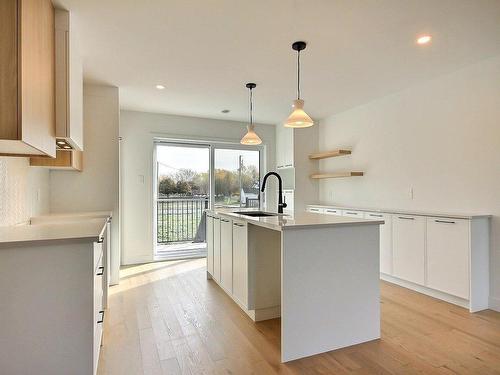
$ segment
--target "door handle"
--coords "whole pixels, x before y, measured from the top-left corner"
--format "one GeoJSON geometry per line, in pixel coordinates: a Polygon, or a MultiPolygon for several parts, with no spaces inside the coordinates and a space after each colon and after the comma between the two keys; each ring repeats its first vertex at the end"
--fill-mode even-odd
{"type": "Polygon", "coordinates": [[[455,221],[439,220],[435,220],[436,223],[442,223],[449,224],[453,224],[457,223],[455,221]]]}

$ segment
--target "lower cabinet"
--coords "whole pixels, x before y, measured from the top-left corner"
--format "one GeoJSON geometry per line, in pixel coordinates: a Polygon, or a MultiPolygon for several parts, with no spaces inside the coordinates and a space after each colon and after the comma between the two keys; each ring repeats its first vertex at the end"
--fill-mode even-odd
{"type": "Polygon", "coordinates": [[[469,221],[467,220],[432,217],[427,217],[427,237],[426,241],[427,249],[427,282],[426,286],[456,296],[469,300],[469,287],[470,283],[469,272],[469,221]]]}
{"type": "Polygon", "coordinates": [[[214,217],[207,214],[206,217],[206,231],[207,253],[207,270],[209,274],[213,277],[214,271],[214,217]]]}
{"type": "Polygon", "coordinates": [[[220,218],[220,284],[227,292],[232,293],[233,289],[233,257],[232,224],[232,220],[225,218],[220,218]]]}
{"type": "Polygon", "coordinates": [[[214,217],[213,220],[213,271],[212,276],[218,283],[221,279],[221,223],[219,217],[214,217]]]}
{"type": "Polygon", "coordinates": [[[244,222],[233,221],[233,297],[242,305],[248,310],[248,245],[247,224],[244,222]]]}
{"type": "Polygon", "coordinates": [[[380,225],[380,272],[385,274],[392,275],[393,273],[393,259],[392,240],[393,242],[392,233],[392,216],[389,214],[374,212],[365,212],[365,219],[384,220],[384,224],[380,225]]]}
{"type": "Polygon", "coordinates": [[[424,285],[425,281],[425,226],[426,222],[425,217],[420,216],[402,215],[392,215],[393,235],[393,275],[404,280],[412,282],[417,284],[424,285]]]}

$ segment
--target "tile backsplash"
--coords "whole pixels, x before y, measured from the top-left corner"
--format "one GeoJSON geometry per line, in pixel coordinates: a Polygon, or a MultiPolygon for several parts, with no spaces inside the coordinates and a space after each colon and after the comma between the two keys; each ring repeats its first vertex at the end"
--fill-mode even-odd
{"type": "Polygon", "coordinates": [[[49,171],[39,168],[29,167],[29,158],[11,157],[0,157],[0,226],[6,226],[13,225],[25,222],[32,216],[48,213],[49,209],[49,171]]]}

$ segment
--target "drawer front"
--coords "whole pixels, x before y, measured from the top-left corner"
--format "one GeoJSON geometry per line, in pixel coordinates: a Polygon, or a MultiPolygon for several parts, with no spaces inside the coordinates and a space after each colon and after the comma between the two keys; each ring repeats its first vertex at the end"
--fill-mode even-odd
{"type": "Polygon", "coordinates": [[[364,218],[364,212],[362,211],[352,210],[348,210],[348,209],[342,211],[342,216],[357,218],[364,218]]]}
{"type": "Polygon", "coordinates": [[[94,270],[96,270],[101,259],[102,259],[103,251],[103,243],[101,242],[94,242],[93,245],[93,262],[94,270]]]}
{"type": "Polygon", "coordinates": [[[331,208],[325,208],[324,211],[325,214],[331,215],[342,216],[342,211],[341,209],[331,208]]]}
{"type": "Polygon", "coordinates": [[[469,221],[449,218],[427,217],[427,236],[426,240],[427,250],[427,286],[437,290],[469,300],[469,242],[469,221]]]}
{"type": "Polygon", "coordinates": [[[313,213],[324,213],[324,208],[320,207],[309,206],[308,208],[307,206],[307,211],[313,213]]]}

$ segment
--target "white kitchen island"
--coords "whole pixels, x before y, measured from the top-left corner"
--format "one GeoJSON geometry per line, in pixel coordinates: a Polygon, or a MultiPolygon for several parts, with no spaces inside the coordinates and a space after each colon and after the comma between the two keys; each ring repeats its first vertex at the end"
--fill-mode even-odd
{"type": "Polygon", "coordinates": [[[308,213],[262,217],[252,217],[225,210],[207,210],[207,238],[208,246],[207,269],[209,278],[213,278],[254,321],[269,319],[281,316],[281,360],[284,362],[380,338],[379,244],[379,226],[384,221],[368,220],[308,213]]]}

